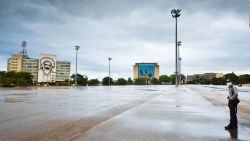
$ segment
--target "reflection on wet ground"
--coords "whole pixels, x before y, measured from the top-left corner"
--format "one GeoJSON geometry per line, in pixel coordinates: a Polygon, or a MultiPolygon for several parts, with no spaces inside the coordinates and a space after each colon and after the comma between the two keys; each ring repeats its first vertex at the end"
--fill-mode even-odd
{"type": "MultiPolygon", "coordinates": [[[[249,107],[250,96],[241,90],[239,94],[243,97],[238,114],[239,126],[238,130],[225,131],[224,126],[229,122],[229,113],[225,98],[227,91],[226,87],[216,86],[211,87],[197,86],[183,86],[176,90],[173,86],[125,86],[117,87],[70,87],[26,88],[0,89],[0,140],[9,141],[87,141],[153,141],[163,141],[168,140],[175,141],[198,140],[209,141],[237,139],[238,140],[250,140],[250,111],[249,107]],[[216,89],[220,89],[220,91],[213,91],[216,89]]],[[[248,88],[241,88],[247,91],[248,88]]]]}
{"type": "Polygon", "coordinates": [[[0,104],[4,102],[5,102],[5,98],[0,96],[0,104]]]}
{"type": "Polygon", "coordinates": [[[18,98],[5,98],[5,102],[23,102],[23,100],[18,98]]]}
{"type": "Polygon", "coordinates": [[[233,139],[237,139],[238,137],[238,129],[231,129],[227,131],[230,133],[230,137],[233,139]]]}
{"type": "MultiPolygon", "coordinates": [[[[228,87],[226,86],[214,86],[206,85],[203,87],[208,88],[209,88],[213,91],[224,91],[228,90],[228,87]]],[[[250,92],[250,87],[240,87],[236,86],[239,92],[250,92]]]]}

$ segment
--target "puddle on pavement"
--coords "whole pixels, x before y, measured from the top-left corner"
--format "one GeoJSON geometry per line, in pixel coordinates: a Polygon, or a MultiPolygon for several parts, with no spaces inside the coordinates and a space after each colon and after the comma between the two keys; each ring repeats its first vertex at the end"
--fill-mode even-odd
{"type": "Polygon", "coordinates": [[[240,92],[250,92],[249,90],[237,90],[240,92]]]}
{"type": "Polygon", "coordinates": [[[148,91],[164,91],[162,90],[150,89],[139,89],[137,90],[148,91]]]}
{"type": "Polygon", "coordinates": [[[5,101],[5,99],[0,97],[0,103],[4,103],[5,101]]]}
{"type": "Polygon", "coordinates": [[[13,103],[18,102],[23,102],[24,100],[16,98],[5,98],[5,102],[13,103]]]}
{"type": "Polygon", "coordinates": [[[29,95],[29,93],[12,93],[14,94],[10,94],[13,95],[29,95]]]}

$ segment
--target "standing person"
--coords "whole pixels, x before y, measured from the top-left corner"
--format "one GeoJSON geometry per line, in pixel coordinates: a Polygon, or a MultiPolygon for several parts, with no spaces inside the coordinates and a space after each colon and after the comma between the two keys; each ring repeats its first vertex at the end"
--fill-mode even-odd
{"type": "Polygon", "coordinates": [[[224,128],[227,130],[237,128],[237,114],[236,116],[237,111],[238,97],[238,93],[236,87],[233,86],[233,83],[229,85],[229,96],[227,97],[228,99],[228,105],[230,112],[230,121],[229,125],[224,128]]]}

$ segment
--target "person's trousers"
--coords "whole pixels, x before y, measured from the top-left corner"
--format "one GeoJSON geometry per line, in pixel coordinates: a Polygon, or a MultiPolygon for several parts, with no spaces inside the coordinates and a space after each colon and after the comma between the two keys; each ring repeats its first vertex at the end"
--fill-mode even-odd
{"type": "Polygon", "coordinates": [[[236,108],[237,108],[235,104],[232,103],[234,102],[229,102],[228,104],[230,111],[230,121],[229,126],[232,127],[236,127],[237,129],[237,121],[236,108]]]}

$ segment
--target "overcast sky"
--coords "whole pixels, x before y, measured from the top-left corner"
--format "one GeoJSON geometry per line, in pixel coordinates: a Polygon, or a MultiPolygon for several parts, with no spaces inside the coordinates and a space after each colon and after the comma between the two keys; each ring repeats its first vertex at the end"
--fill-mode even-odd
{"type": "Polygon", "coordinates": [[[75,53],[74,46],[77,45],[81,46],[79,53],[79,61],[78,72],[85,74],[91,79],[96,78],[100,79],[108,75],[108,57],[112,57],[111,66],[111,76],[115,78],[124,77],[124,78],[133,77],[133,65],[137,62],[157,62],[160,66],[160,75],[165,74],[171,75],[175,69],[175,20],[171,17],[170,11],[175,8],[182,8],[181,15],[178,19],[178,40],[182,40],[182,45],[180,49],[182,59],[182,71],[185,75],[189,74],[211,72],[219,72],[226,73],[234,71],[237,74],[250,73],[250,39],[249,16],[249,0],[153,0],[62,0],[58,1],[52,0],[0,0],[0,70],[6,70],[6,63],[8,56],[21,50],[20,45],[23,40],[27,40],[28,55],[32,58],[38,58],[40,53],[57,54],[57,60],[62,60],[71,61],[71,73],[75,72],[75,53]]]}

